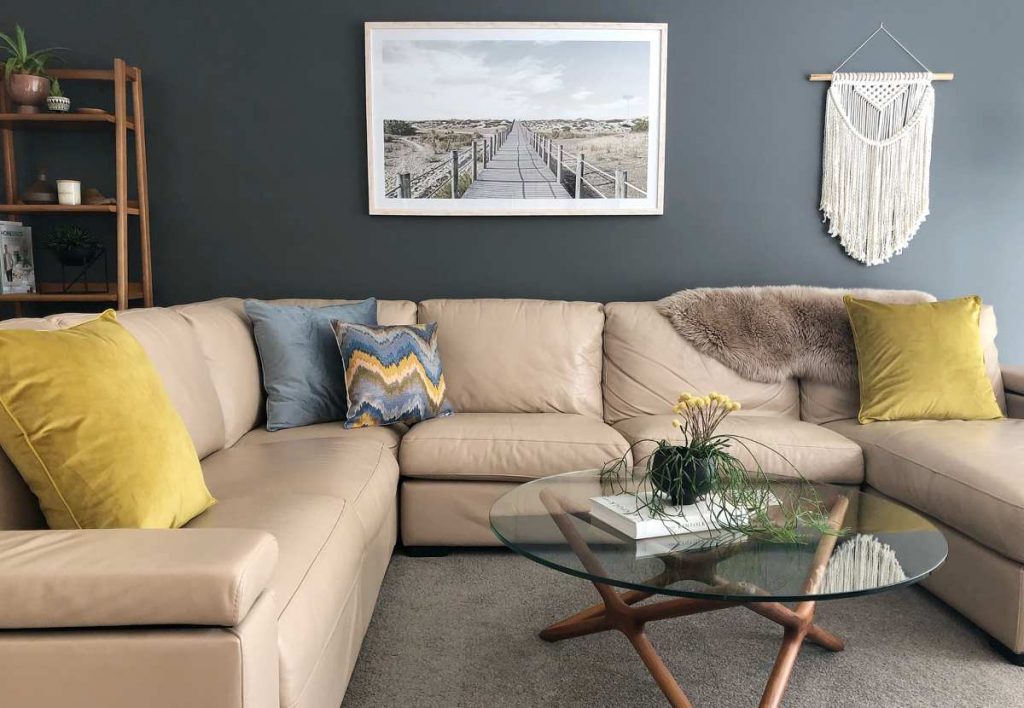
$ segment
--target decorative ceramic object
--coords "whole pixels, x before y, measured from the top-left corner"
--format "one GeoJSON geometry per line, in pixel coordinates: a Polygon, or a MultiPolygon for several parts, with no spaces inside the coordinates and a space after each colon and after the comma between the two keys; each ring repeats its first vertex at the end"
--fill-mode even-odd
{"type": "Polygon", "coordinates": [[[47,107],[52,112],[68,113],[70,110],[71,101],[67,97],[59,96],[61,97],[51,96],[47,98],[47,107]]]}
{"type": "Polygon", "coordinates": [[[664,496],[672,506],[694,504],[710,490],[714,484],[715,458],[694,458],[685,446],[660,445],[654,453],[650,463],[649,478],[654,488],[664,496]]]}
{"type": "Polygon", "coordinates": [[[14,102],[18,104],[18,113],[29,114],[40,112],[38,106],[44,103],[49,95],[50,83],[47,77],[15,73],[7,77],[6,84],[8,94],[14,102]]]}
{"type": "Polygon", "coordinates": [[[50,94],[47,99],[47,107],[52,112],[62,112],[67,113],[70,109],[70,100],[63,95],[59,80],[53,79],[50,85],[50,94]]]}
{"type": "Polygon", "coordinates": [[[44,170],[40,170],[36,181],[31,184],[22,192],[21,199],[26,204],[44,205],[58,203],[57,190],[53,183],[48,181],[44,170]]]}
{"type": "Polygon", "coordinates": [[[81,182],[76,180],[57,180],[57,187],[58,201],[61,205],[72,206],[80,205],[82,201],[81,188],[81,182]]]}
{"type": "Polygon", "coordinates": [[[79,107],[76,111],[77,113],[86,114],[93,114],[97,115],[104,114],[108,114],[108,112],[102,109],[90,107],[79,107]]]}
{"type": "Polygon", "coordinates": [[[104,196],[97,188],[91,187],[83,190],[82,203],[88,205],[106,205],[115,204],[117,200],[104,196]]]}

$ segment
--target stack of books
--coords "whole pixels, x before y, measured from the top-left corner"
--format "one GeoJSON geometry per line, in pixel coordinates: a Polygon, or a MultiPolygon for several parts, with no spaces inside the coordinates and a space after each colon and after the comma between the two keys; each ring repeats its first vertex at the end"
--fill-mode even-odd
{"type": "Polygon", "coordinates": [[[692,505],[674,506],[664,506],[659,516],[652,516],[649,508],[642,497],[627,493],[611,496],[591,497],[590,516],[633,539],[643,539],[706,531],[722,530],[714,518],[724,511],[732,521],[738,524],[744,522],[748,515],[746,511],[730,507],[723,509],[721,504],[716,504],[714,508],[704,499],[692,505]]]}
{"type": "MultiPolygon", "coordinates": [[[[635,541],[635,556],[639,558],[689,551],[700,551],[743,540],[746,536],[739,532],[722,529],[716,521],[716,515],[724,512],[719,503],[714,508],[705,500],[686,506],[664,506],[659,516],[652,516],[643,499],[631,494],[591,497],[590,517],[594,520],[635,541]]],[[[733,523],[740,524],[749,516],[746,511],[731,507],[725,510],[733,523]]]]}

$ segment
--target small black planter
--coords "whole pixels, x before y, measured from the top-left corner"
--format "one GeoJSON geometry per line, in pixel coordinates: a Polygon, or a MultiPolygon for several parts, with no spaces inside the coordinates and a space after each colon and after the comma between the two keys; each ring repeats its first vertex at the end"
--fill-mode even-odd
{"type": "Polygon", "coordinates": [[[652,485],[673,505],[688,505],[693,504],[711,489],[716,468],[714,459],[705,458],[701,459],[686,456],[686,448],[681,446],[661,446],[652,454],[649,475],[652,485]]]}
{"type": "Polygon", "coordinates": [[[57,250],[54,251],[58,261],[62,266],[69,267],[82,267],[89,264],[100,251],[100,246],[92,246],[87,247],[57,250]]]}

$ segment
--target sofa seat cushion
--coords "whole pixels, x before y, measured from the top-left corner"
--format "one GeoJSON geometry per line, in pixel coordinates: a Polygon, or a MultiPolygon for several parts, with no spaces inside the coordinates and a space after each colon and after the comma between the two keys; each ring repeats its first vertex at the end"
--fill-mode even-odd
{"type": "MultiPolygon", "coordinates": [[[[204,461],[204,472],[212,487],[218,490],[220,502],[189,525],[196,528],[248,528],[265,530],[277,538],[280,558],[269,586],[278,604],[281,706],[296,705],[330,641],[345,607],[356,588],[366,556],[378,536],[395,532],[384,525],[394,525],[398,474],[396,459],[384,445],[327,438],[238,446],[215,454],[204,461]]],[[[358,646],[362,635],[347,640],[358,646]]]]}
{"type": "Polygon", "coordinates": [[[262,495],[226,499],[191,522],[190,528],[247,528],[267,531],[277,539],[279,554],[278,564],[268,586],[278,605],[278,640],[281,705],[294,705],[316,666],[317,658],[326,646],[347,598],[354,588],[360,568],[365,543],[360,523],[345,500],[331,496],[300,494],[262,495]]]}
{"type": "Polygon", "coordinates": [[[209,485],[221,499],[255,496],[279,496],[291,494],[308,494],[328,496],[348,501],[363,524],[365,533],[370,537],[376,533],[396,501],[398,478],[398,463],[388,448],[378,443],[331,438],[319,438],[253,445],[238,446],[216,453],[203,461],[203,471],[209,485]]]}
{"type": "Polygon", "coordinates": [[[990,548],[1016,561],[1024,561],[1024,419],[1003,419],[992,421],[895,421],[860,425],[854,420],[833,422],[826,426],[857,442],[863,447],[866,464],[866,478],[869,485],[886,495],[928,514],[990,548]]]}
{"type": "Polygon", "coordinates": [[[340,421],[298,427],[272,432],[262,427],[254,429],[245,435],[237,442],[236,446],[286,442],[313,439],[333,439],[381,444],[390,450],[393,454],[397,454],[400,438],[407,428],[403,425],[384,426],[346,429],[340,421]]]}
{"type": "MultiPolygon", "coordinates": [[[[816,482],[858,484],[864,480],[863,456],[858,444],[826,428],[786,417],[762,415],[730,415],[721,424],[718,431],[748,438],[763,445],[747,443],[750,452],[735,444],[730,451],[749,468],[753,468],[756,461],[769,476],[791,479],[796,476],[793,466],[808,480],[816,482]],[[765,445],[786,458],[768,450],[765,445]]],[[[644,464],[655,448],[654,443],[639,442],[646,440],[666,440],[672,442],[682,442],[681,432],[671,425],[675,415],[640,416],[618,423],[614,426],[634,446],[633,455],[638,464],[644,464]]]]}
{"type": "Polygon", "coordinates": [[[628,451],[628,444],[619,433],[599,420],[583,415],[548,413],[459,413],[451,417],[434,419],[414,425],[402,439],[399,455],[402,474],[408,477],[444,479],[505,481],[526,481],[564,472],[598,467],[628,451]]]}

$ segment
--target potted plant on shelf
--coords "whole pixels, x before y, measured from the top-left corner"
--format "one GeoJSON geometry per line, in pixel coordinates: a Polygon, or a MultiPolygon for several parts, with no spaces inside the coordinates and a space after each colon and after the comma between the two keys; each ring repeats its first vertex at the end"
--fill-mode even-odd
{"type": "Polygon", "coordinates": [[[50,91],[47,100],[47,107],[52,112],[68,113],[71,104],[70,99],[64,96],[58,79],[53,79],[50,83],[50,91]]]}
{"type": "Polygon", "coordinates": [[[740,409],[740,404],[721,394],[713,392],[702,397],[683,392],[672,410],[679,416],[671,423],[681,434],[682,442],[650,439],[636,441],[624,455],[609,462],[601,471],[602,481],[610,484],[615,493],[628,493],[636,498],[638,513],[642,508],[653,518],[669,519],[683,517],[690,511],[710,514],[709,526],[771,542],[797,543],[807,539],[807,530],[825,534],[841,534],[843,530],[830,527],[828,513],[815,490],[786,458],[771,448],[744,436],[719,432],[718,428],[728,415],[740,409]],[[781,483],[773,492],[773,484],[753,454],[751,447],[760,447],[780,457],[792,468],[793,481],[781,483]],[[634,449],[652,444],[656,447],[652,453],[631,465],[630,460],[634,449]],[[749,452],[755,467],[751,470],[731,452],[736,448],[749,452]]]}
{"type": "Polygon", "coordinates": [[[48,234],[45,244],[47,248],[55,254],[59,263],[64,266],[83,266],[88,265],[101,249],[101,243],[90,233],[81,227],[74,225],[65,224],[58,226],[48,234]]]}
{"type": "Polygon", "coordinates": [[[8,56],[4,64],[4,71],[7,91],[12,100],[19,105],[18,113],[37,113],[39,105],[45,102],[50,92],[50,80],[45,74],[45,69],[48,62],[54,58],[54,52],[59,48],[51,48],[34,51],[29,51],[23,29],[20,25],[15,28],[15,38],[0,32],[0,47],[8,56]]]}

